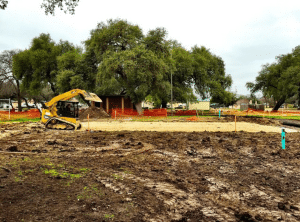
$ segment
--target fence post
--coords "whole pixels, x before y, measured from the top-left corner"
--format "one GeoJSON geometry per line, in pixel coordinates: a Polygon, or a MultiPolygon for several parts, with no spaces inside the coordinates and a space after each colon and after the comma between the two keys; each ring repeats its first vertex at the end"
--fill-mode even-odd
{"type": "Polygon", "coordinates": [[[235,116],[235,133],[236,131],[236,114],[235,116]]]}
{"type": "Polygon", "coordinates": [[[285,129],[286,128],[282,127],[281,140],[282,138],[282,149],[285,149],[285,129]]]}
{"type": "Polygon", "coordinates": [[[88,121],[88,131],[90,131],[89,128],[89,113],[87,117],[88,121]]]}

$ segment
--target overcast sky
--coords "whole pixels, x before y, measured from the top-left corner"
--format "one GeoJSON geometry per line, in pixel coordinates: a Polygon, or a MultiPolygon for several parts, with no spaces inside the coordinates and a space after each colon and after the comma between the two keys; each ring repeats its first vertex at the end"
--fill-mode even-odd
{"type": "Polygon", "coordinates": [[[300,1],[271,1],[267,0],[251,1],[234,1],[226,0],[212,1],[188,0],[184,1],[166,0],[139,1],[135,0],[112,0],[108,1],[94,0],[81,0],[75,10],[75,15],[65,14],[57,8],[54,15],[45,15],[44,10],[40,6],[43,0],[8,0],[8,7],[4,10],[0,10],[0,53],[4,50],[19,49],[23,50],[29,47],[32,39],[43,33],[49,33],[52,39],[57,43],[60,39],[69,41],[78,46],[90,36],[90,32],[100,22],[105,22],[109,19],[124,19],[131,23],[139,26],[145,34],[150,30],[159,27],[164,27],[168,33],[168,39],[177,39],[188,51],[195,45],[204,46],[224,60],[227,74],[231,74],[233,82],[231,90],[243,95],[250,94],[245,87],[246,82],[254,81],[263,64],[275,62],[275,56],[292,52],[293,48],[300,44],[300,1]]]}

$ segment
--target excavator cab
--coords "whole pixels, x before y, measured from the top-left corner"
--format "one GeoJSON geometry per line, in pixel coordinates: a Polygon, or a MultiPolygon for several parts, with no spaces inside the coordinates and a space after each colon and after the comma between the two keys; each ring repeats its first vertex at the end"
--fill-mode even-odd
{"type": "Polygon", "coordinates": [[[58,117],[65,117],[74,118],[78,119],[79,115],[79,109],[78,104],[79,102],[62,101],[58,101],[56,108],[57,108],[57,113],[58,117]]]}

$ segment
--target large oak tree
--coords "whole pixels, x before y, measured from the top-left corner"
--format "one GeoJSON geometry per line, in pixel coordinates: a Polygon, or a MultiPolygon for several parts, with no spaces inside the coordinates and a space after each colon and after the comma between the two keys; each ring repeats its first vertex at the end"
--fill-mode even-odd
{"type": "Polygon", "coordinates": [[[251,90],[251,93],[262,92],[264,97],[272,98],[277,102],[272,110],[278,110],[283,103],[288,99],[297,95],[298,99],[298,104],[300,108],[300,71],[299,67],[300,63],[300,46],[298,46],[293,49],[292,53],[281,55],[276,57],[276,62],[271,64],[267,64],[263,65],[261,70],[256,78],[254,82],[250,82],[246,83],[247,88],[251,90]]]}

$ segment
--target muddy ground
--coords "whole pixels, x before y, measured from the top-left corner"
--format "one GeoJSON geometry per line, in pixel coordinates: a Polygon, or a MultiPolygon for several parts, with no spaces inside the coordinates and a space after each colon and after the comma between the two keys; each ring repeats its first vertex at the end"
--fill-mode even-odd
{"type": "Polygon", "coordinates": [[[300,170],[299,166],[300,150],[300,138],[299,133],[286,134],[286,150],[281,150],[280,133],[216,132],[146,132],[136,131],[108,132],[62,131],[46,130],[40,123],[0,125],[1,138],[0,139],[0,221],[174,221],[300,221],[300,170]]]}

